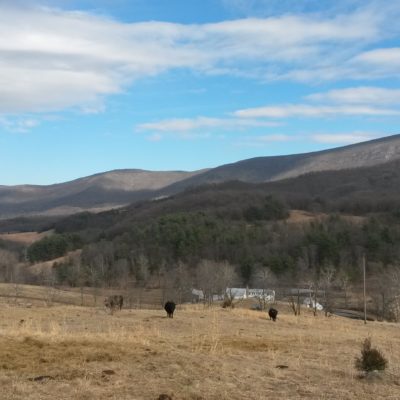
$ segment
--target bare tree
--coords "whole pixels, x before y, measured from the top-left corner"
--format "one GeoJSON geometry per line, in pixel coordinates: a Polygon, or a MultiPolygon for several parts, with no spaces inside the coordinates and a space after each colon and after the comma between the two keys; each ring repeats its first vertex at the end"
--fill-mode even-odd
{"type": "Polygon", "coordinates": [[[10,251],[2,249],[0,249],[0,279],[4,282],[11,282],[12,280],[14,267],[15,267],[18,261],[17,255],[14,253],[10,251]]]}
{"type": "Polygon", "coordinates": [[[14,286],[14,290],[15,302],[16,304],[19,297],[21,288],[20,285],[22,281],[23,276],[22,271],[22,266],[19,264],[15,264],[12,269],[12,274],[11,281],[14,286]]]}
{"type": "Polygon", "coordinates": [[[301,315],[301,304],[302,294],[300,290],[300,275],[304,279],[308,274],[308,261],[303,256],[297,260],[296,271],[298,272],[295,274],[291,273],[287,273],[284,280],[289,284],[289,290],[287,294],[288,296],[289,304],[295,316],[301,315]]]}
{"type": "Polygon", "coordinates": [[[348,299],[348,295],[350,287],[350,278],[349,274],[345,271],[341,270],[337,276],[337,281],[339,285],[339,286],[342,290],[344,295],[344,303],[346,310],[349,306],[348,299]]]}
{"type": "Polygon", "coordinates": [[[305,280],[307,287],[308,285],[309,293],[309,306],[313,308],[313,313],[315,317],[317,315],[318,307],[319,294],[321,282],[318,273],[315,271],[310,274],[309,274],[305,280]]]}
{"type": "Polygon", "coordinates": [[[127,289],[128,283],[130,279],[129,266],[128,260],[124,258],[120,259],[119,259],[115,262],[113,267],[116,278],[117,276],[116,283],[120,289],[127,289]]]}
{"type": "Polygon", "coordinates": [[[296,295],[293,294],[292,291],[290,292],[289,297],[289,304],[295,316],[296,316],[300,315],[301,311],[300,300],[300,291],[298,288],[297,291],[296,295]]]}
{"type": "Polygon", "coordinates": [[[222,294],[224,298],[223,307],[234,307],[234,301],[235,295],[233,291],[231,290],[234,285],[238,280],[238,276],[235,269],[232,265],[227,262],[219,263],[217,274],[217,292],[222,294]]]}
{"type": "Polygon", "coordinates": [[[158,276],[158,284],[161,290],[162,295],[161,300],[161,306],[163,306],[167,300],[172,300],[171,295],[171,290],[174,286],[175,280],[175,275],[174,271],[170,270],[168,270],[165,264],[164,264],[159,267],[157,272],[158,276]]]}
{"type": "Polygon", "coordinates": [[[400,302],[399,298],[400,292],[400,268],[398,267],[389,266],[385,268],[382,266],[379,272],[374,274],[374,276],[370,277],[368,284],[369,288],[369,293],[375,306],[375,311],[381,320],[390,319],[397,320],[400,312],[397,306],[400,302]]]}
{"type": "Polygon", "coordinates": [[[69,269],[67,281],[71,287],[72,286],[79,287],[80,291],[80,305],[83,306],[84,304],[84,287],[87,283],[89,279],[87,267],[86,269],[82,264],[82,261],[80,253],[70,254],[65,264],[71,269],[69,269]]]}
{"type": "Polygon", "coordinates": [[[218,293],[225,294],[227,287],[233,287],[234,283],[238,281],[238,277],[236,271],[234,267],[226,261],[217,263],[216,267],[217,267],[216,273],[217,277],[217,281],[216,284],[218,293]]]}
{"type": "Polygon", "coordinates": [[[324,304],[325,316],[328,316],[328,314],[333,312],[334,300],[332,294],[332,287],[334,280],[336,271],[334,267],[330,265],[322,269],[320,276],[321,285],[324,291],[324,304]]]}
{"type": "Polygon", "coordinates": [[[179,261],[176,267],[174,268],[173,273],[174,287],[177,292],[177,299],[179,304],[182,304],[183,300],[192,287],[193,286],[192,277],[189,271],[189,267],[184,263],[179,261]]]}
{"type": "Polygon", "coordinates": [[[400,322],[400,266],[396,266],[391,269],[390,274],[390,282],[392,287],[390,300],[388,302],[388,313],[390,318],[397,322],[400,322]]]}
{"type": "Polygon", "coordinates": [[[54,273],[49,273],[45,282],[45,290],[46,295],[45,302],[48,307],[52,306],[54,301],[55,293],[55,283],[56,281],[54,273]]]}
{"type": "Polygon", "coordinates": [[[137,255],[133,252],[131,255],[130,261],[134,268],[135,273],[136,277],[137,289],[137,308],[142,308],[143,292],[151,276],[150,270],[150,266],[148,258],[142,254],[137,255]]]}
{"type": "Polygon", "coordinates": [[[275,276],[272,272],[267,266],[263,265],[259,265],[257,268],[253,278],[253,283],[258,287],[256,288],[262,289],[262,293],[256,297],[259,302],[259,305],[262,310],[265,310],[268,302],[267,297],[267,291],[276,280],[275,276]]]}
{"type": "Polygon", "coordinates": [[[221,265],[220,263],[210,260],[202,260],[199,264],[196,271],[196,281],[199,288],[203,291],[205,304],[211,305],[213,301],[213,295],[216,294],[219,286],[218,281],[218,269],[221,265]]]}

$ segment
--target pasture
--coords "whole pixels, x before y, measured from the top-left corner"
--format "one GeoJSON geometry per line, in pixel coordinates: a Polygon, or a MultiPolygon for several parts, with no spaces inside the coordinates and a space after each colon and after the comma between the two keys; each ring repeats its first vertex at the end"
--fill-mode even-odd
{"type": "Polygon", "coordinates": [[[279,313],[277,322],[270,321],[266,313],[242,309],[205,308],[201,305],[178,306],[173,319],[167,317],[164,310],[122,310],[110,315],[102,308],[56,305],[51,306],[35,305],[28,307],[3,301],[0,310],[0,382],[2,389],[1,398],[16,400],[78,399],[82,400],[97,399],[157,399],[162,392],[177,400],[256,399],[400,399],[400,330],[397,324],[373,322],[364,326],[363,322],[337,317],[313,316],[304,309],[299,318],[290,314],[288,309],[278,304],[279,313]],[[369,380],[359,378],[353,362],[359,354],[361,343],[368,334],[372,339],[372,343],[383,351],[389,361],[389,368],[379,379],[369,380]]]}

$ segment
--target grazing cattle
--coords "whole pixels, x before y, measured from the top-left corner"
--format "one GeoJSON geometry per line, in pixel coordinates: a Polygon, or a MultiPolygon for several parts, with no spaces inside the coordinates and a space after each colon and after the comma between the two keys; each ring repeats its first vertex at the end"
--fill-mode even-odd
{"type": "Polygon", "coordinates": [[[164,308],[167,313],[167,314],[169,318],[173,318],[173,314],[176,306],[174,302],[168,301],[165,304],[164,308]]]}
{"type": "Polygon", "coordinates": [[[123,305],[123,296],[119,295],[114,295],[107,297],[104,301],[105,307],[110,309],[111,313],[116,309],[119,308],[119,310],[121,310],[123,305]]]}
{"type": "Polygon", "coordinates": [[[275,308],[270,308],[268,312],[268,314],[270,318],[270,320],[272,319],[275,323],[278,314],[278,310],[274,309],[275,308]]]}

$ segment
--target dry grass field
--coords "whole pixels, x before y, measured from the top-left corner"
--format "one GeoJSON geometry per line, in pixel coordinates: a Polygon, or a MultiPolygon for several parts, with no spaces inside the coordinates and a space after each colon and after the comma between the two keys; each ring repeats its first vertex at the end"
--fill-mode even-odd
{"type": "Polygon", "coordinates": [[[163,310],[123,310],[111,316],[104,309],[62,305],[25,307],[3,302],[0,309],[0,371],[1,399],[84,399],[157,399],[163,392],[176,400],[253,399],[400,399],[400,326],[389,323],[370,323],[365,326],[362,322],[336,317],[313,316],[306,311],[299,317],[295,317],[279,304],[280,314],[276,323],[269,321],[264,313],[242,309],[227,310],[220,308],[205,309],[198,305],[178,307],[174,319],[167,319],[163,310]],[[372,338],[372,342],[383,351],[389,361],[389,368],[380,379],[370,380],[360,379],[354,367],[354,359],[359,354],[361,342],[368,335],[372,338]]]}
{"type": "Polygon", "coordinates": [[[34,232],[10,233],[6,233],[0,234],[0,239],[8,241],[15,242],[26,245],[29,245],[43,238],[52,234],[54,232],[50,231],[45,231],[47,232],[40,232],[42,233],[34,232]]]}
{"type": "Polygon", "coordinates": [[[0,299],[11,304],[22,306],[28,305],[33,306],[70,305],[95,307],[102,305],[105,297],[116,293],[124,295],[124,304],[130,308],[148,308],[152,309],[157,308],[162,304],[163,294],[161,289],[148,289],[134,288],[127,290],[118,289],[98,288],[96,289],[84,287],[81,292],[81,288],[43,286],[19,284],[0,283],[0,299]]]}
{"type": "MultiPolygon", "coordinates": [[[[286,223],[303,224],[313,222],[320,222],[329,218],[329,214],[318,212],[312,212],[301,210],[291,210],[289,216],[285,221],[286,223]]],[[[366,218],[362,216],[348,215],[341,215],[341,218],[346,221],[357,224],[361,224],[365,222],[366,218]]]]}

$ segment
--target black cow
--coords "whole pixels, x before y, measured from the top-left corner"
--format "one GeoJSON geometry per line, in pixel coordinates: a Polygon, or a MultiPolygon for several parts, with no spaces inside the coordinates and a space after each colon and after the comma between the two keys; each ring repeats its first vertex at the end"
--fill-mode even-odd
{"type": "Polygon", "coordinates": [[[121,295],[114,295],[107,297],[104,301],[105,307],[110,309],[111,313],[116,309],[119,308],[119,310],[121,310],[123,305],[123,296],[121,295]]]}
{"type": "Polygon", "coordinates": [[[270,308],[268,312],[268,314],[270,318],[271,321],[271,319],[275,322],[277,318],[278,312],[279,311],[273,308],[270,308]]]}
{"type": "Polygon", "coordinates": [[[165,304],[164,308],[167,313],[167,314],[169,318],[173,318],[173,314],[176,306],[174,302],[168,301],[165,304]]]}

